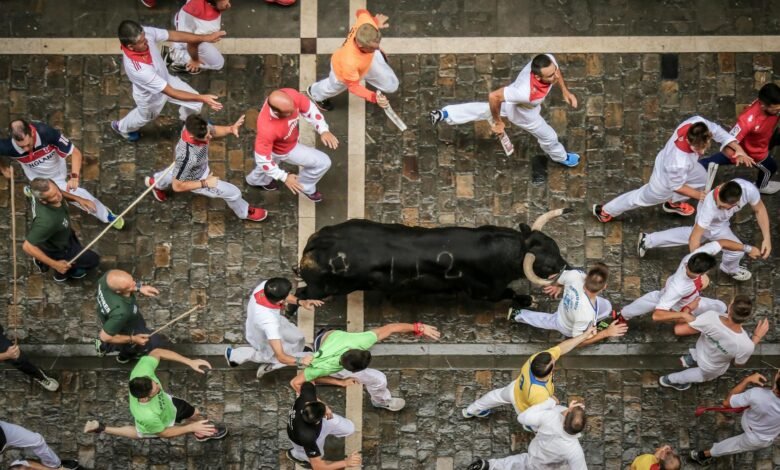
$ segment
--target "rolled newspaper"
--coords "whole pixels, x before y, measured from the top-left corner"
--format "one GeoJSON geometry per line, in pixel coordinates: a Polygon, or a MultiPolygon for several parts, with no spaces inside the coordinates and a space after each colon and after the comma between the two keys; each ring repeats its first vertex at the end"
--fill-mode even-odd
{"type": "MultiPolygon", "coordinates": [[[[514,148],[512,143],[506,132],[504,132],[498,135],[497,134],[498,139],[502,146],[504,150],[506,155],[509,156],[514,153],[514,148]]],[[[492,128],[495,122],[492,117],[488,117],[488,121],[492,128]]]]}
{"type": "MultiPolygon", "coordinates": [[[[407,130],[407,126],[395,112],[392,107],[388,103],[387,107],[383,108],[385,113],[390,120],[398,127],[401,132],[407,130]]],[[[378,97],[380,96],[384,96],[381,91],[377,91],[376,93],[378,97]]]]}

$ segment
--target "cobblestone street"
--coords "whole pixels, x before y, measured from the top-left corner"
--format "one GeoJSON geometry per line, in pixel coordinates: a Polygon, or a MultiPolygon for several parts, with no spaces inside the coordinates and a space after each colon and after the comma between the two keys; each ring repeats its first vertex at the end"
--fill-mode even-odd
{"type": "MultiPolygon", "coordinates": [[[[635,246],[638,234],[693,224],[693,220],[662,213],[661,206],[635,210],[603,225],[590,214],[590,208],[647,182],[657,154],[680,121],[698,114],[728,129],[764,83],[780,83],[780,3],[767,0],[699,2],[618,0],[302,0],[288,9],[258,1],[235,0],[225,16],[225,69],[181,77],[199,92],[219,95],[224,110],[206,113],[215,124],[232,124],[243,112],[261,107],[269,92],[284,87],[304,90],[303,76],[326,77],[331,52],[342,43],[359,6],[391,17],[382,44],[401,86],[389,100],[409,129],[401,133],[377,106],[345,94],[333,99],[336,109],[324,115],[341,146],[325,150],[334,164],[319,185],[326,199],[315,206],[285,189],[269,193],[247,185],[244,176],[254,168],[254,130],[211,143],[208,164],[214,175],[239,187],[247,201],[270,211],[269,219],[259,224],[238,220],[221,200],[178,192],[161,204],[149,196],[127,215],[124,230],[110,230],[97,246],[102,266],[81,281],[53,282],[51,273],[40,274],[20,247],[32,217],[17,164],[15,190],[20,323],[11,316],[13,274],[11,242],[0,245],[0,324],[43,369],[61,381],[61,390],[49,393],[6,364],[0,364],[0,418],[41,433],[62,458],[77,458],[87,469],[192,470],[294,469],[284,452],[291,446],[285,429],[294,396],[292,367],[256,379],[253,366],[228,369],[222,356],[225,346],[244,344],[247,299],[260,280],[276,276],[293,278],[308,232],[352,217],[422,227],[493,225],[514,228],[558,207],[573,211],[544,227],[571,266],[584,267],[601,260],[611,268],[606,296],[618,310],[644,293],[659,289],[687,252],[687,247],[656,249],[640,260],[635,246]],[[160,326],[198,303],[206,307],[166,331],[177,351],[205,358],[216,368],[204,377],[165,362],[158,373],[167,392],[191,402],[231,431],[226,440],[197,443],[194,438],[132,440],[80,432],[89,418],[117,425],[132,424],[126,388],[131,366],[95,357],[92,345],[100,330],[94,299],[99,276],[116,267],[161,290],[158,298],[139,297],[139,307],[150,326],[160,326]],[[431,126],[427,112],[449,104],[486,100],[489,92],[512,82],[539,47],[571,43],[567,39],[595,45],[588,53],[552,50],[579,105],[570,109],[555,88],[541,110],[568,150],[581,154],[582,163],[571,170],[548,160],[533,137],[506,122],[516,153],[506,157],[487,123],[431,126]],[[614,50],[615,38],[638,34],[649,43],[614,50]],[[365,185],[350,165],[364,157],[365,185]],[[539,40],[519,53],[516,43],[539,40]],[[448,41],[473,48],[456,52],[448,41]]],[[[434,351],[413,335],[395,335],[374,349],[378,367],[387,373],[390,390],[408,402],[400,413],[374,408],[364,391],[362,404],[342,388],[320,387],[320,397],[337,413],[358,418],[357,442],[328,438],[326,457],[341,460],[347,451],[361,449],[365,470],[464,470],[475,457],[495,458],[525,451],[533,435],[522,430],[509,406],[485,419],[465,420],[460,410],[482,394],[512,381],[528,354],[564,340],[560,334],[506,321],[508,302],[471,301],[465,294],[414,297],[366,292],[363,297],[333,298],[315,312],[313,331],[323,328],[363,330],[394,322],[426,322],[442,331],[441,349],[434,351]]],[[[115,26],[126,17],[165,29],[183,1],[159,0],[157,9],[146,9],[137,1],[108,2],[6,0],[0,37],[0,137],[7,138],[7,123],[18,118],[41,120],[61,129],[83,153],[82,185],[117,213],[144,191],[144,178],[170,164],[181,128],[177,107],[169,104],[134,145],[120,140],[109,125],[134,107],[130,83],[122,67],[115,26]]],[[[625,470],[635,457],[668,442],[683,455],[740,432],[738,415],[710,413],[694,418],[696,405],[717,405],[740,379],[751,372],[772,373],[766,362],[780,366],[779,195],[762,197],[769,213],[774,251],[768,260],[746,260],[753,279],[741,284],[714,268],[706,295],[728,302],[737,292],[752,297],[756,314],[744,327],[752,332],[758,319],[769,318],[770,330],[749,365],[682,393],[658,386],[658,377],[678,366],[677,356],[695,341],[674,336],[671,325],[654,323],[648,315],[631,321],[628,335],[566,356],[556,374],[556,394],[562,403],[576,396],[586,401],[589,424],[581,440],[590,470],[625,470]]],[[[716,461],[714,469],[780,470],[780,444],[716,461]]],[[[760,246],[761,234],[750,208],[732,219],[734,232],[746,243],[760,246]]],[[[11,239],[10,181],[0,176],[0,236],[11,239]]],[[[70,214],[83,243],[93,239],[105,225],[75,209],[70,214]]],[[[721,167],[717,183],[739,176],[754,181],[754,169],[721,167]]],[[[539,310],[553,312],[558,304],[530,286],[539,310]]],[[[22,455],[14,449],[0,456],[0,467],[22,455]]]]}

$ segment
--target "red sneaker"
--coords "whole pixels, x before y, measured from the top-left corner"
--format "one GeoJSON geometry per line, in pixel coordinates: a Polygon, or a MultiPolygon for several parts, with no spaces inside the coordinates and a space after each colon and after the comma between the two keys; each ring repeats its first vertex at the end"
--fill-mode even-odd
{"type": "Polygon", "coordinates": [[[677,203],[669,202],[665,202],[662,207],[663,211],[669,213],[675,214],[683,216],[692,216],[695,212],[695,207],[689,203],[683,202],[677,203]]]}
{"type": "MultiPolygon", "coordinates": [[[[167,194],[162,190],[158,189],[155,187],[152,191],[155,199],[160,202],[164,202],[167,198],[167,194]]],[[[154,177],[146,177],[144,181],[146,187],[153,187],[155,183],[154,177]]]]}
{"type": "Polygon", "coordinates": [[[265,3],[273,4],[277,4],[283,6],[289,6],[293,5],[296,1],[297,0],[264,0],[267,2],[265,3]]]}
{"type": "Polygon", "coordinates": [[[304,194],[307,198],[316,203],[320,202],[324,199],[323,198],[322,194],[318,191],[315,192],[311,194],[304,194]]]}
{"type": "Polygon", "coordinates": [[[158,0],[141,0],[141,2],[145,7],[150,8],[155,8],[156,6],[156,1],[158,0]]]}
{"type": "Polygon", "coordinates": [[[610,222],[612,220],[612,216],[604,212],[601,205],[595,204],[597,205],[593,205],[592,210],[593,215],[601,222],[604,223],[610,222]]]}
{"type": "Polygon", "coordinates": [[[248,212],[247,220],[258,222],[262,221],[266,219],[268,215],[267,211],[261,208],[251,207],[250,205],[248,212]]]}

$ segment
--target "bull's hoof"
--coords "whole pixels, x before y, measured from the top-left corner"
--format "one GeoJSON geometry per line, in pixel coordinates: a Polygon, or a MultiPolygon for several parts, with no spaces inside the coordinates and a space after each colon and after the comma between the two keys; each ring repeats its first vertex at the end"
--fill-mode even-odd
{"type": "Polygon", "coordinates": [[[524,308],[528,308],[534,306],[535,302],[533,297],[529,295],[517,295],[513,298],[512,307],[515,308],[520,309],[524,308]]]}

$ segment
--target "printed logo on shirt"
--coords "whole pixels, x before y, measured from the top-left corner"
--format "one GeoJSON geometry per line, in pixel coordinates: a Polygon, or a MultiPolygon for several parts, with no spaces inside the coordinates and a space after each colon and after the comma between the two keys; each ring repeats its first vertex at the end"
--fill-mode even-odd
{"type": "Polygon", "coordinates": [[[721,352],[725,355],[729,355],[728,351],[725,350],[718,341],[710,336],[706,336],[707,340],[711,343],[721,352]]]}
{"type": "MultiPolygon", "coordinates": [[[[739,125],[735,125],[731,130],[729,133],[730,135],[735,137],[739,135],[741,131],[741,129],[739,125]]],[[[752,115],[751,118],[752,120],[752,115]]]]}
{"type": "Polygon", "coordinates": [[[295,118],[288,121],[288,131],[284,138],[281,140],[287,140],[295,131],[298,127],[299,123],[298,124],[299,118],[300,117],[295,118]]]}
{"type": "Polygon", "coordinates": [[[62,224],[64,228],[68,228],[69,226],[69,222],[67,218],[64,218],[62,224]]]}

